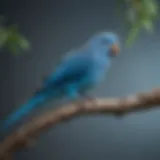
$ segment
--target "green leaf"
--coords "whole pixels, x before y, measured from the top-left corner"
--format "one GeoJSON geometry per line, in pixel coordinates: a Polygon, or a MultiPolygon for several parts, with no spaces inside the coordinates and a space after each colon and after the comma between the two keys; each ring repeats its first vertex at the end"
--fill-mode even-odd
{"type": "Polygon", "coordinates": [[[136,17],[137,19],[136,15],[136,11],[132,8],[131,8],[127,10],[126,15],[127,20],[130,24],[134,24],[136,21],[136,17]]]}
{"type": "Polygon", "coordinates": [[[157,11],[158,8],[157,7],[158,5],[155,0],[144,0],[142,1],[144,6],[144,7],[148,13],[152,15],[152,16],[156,15],[158,10],[157,11]]]}
{"type": "Polygon", "coordinates": [[[28,41],[25,37],[21,36],[19,36],[19,40],[18,38],[20,48],[25,50],[30,48],[30,45],[28,41]]]}
{"type": "Polygon", "coordinates": [[[17,27],[14,25],[15,26],[10,26],[8,29],[8,35],[7,44],[6,44],[8,48],[11,52],[15,54],[19,54],[21,50],[25,50],[29,49],[29,42],[21,35],[20,34],[18,31],[17,27]]]}
{"type": "Polygon", "coordinates": [[[150,20],[143,20],[142,23],[145,29],[149,32],[153,32],[153,22],[150,20]]]}
{"type": "Polygon", "coordinates": [[[4,26],[4,23],[6,20],[3,15],[2,17],[0,14],[0,50],[3,47],[5,47],[11,52],[14,54],[18,54],[19,53],[23,50],[26,50],[30,48],[30,45],[28,41],[24,36],[20,34],[16,25],[4,26]]]}
{"type": "Polygon", "coordinates": [[[141,27],[140,26],[137,22],[137,24],[133,26],[132,27],[129,32],[126,40],[126,45],[129,47],[132,45],[137,36],[139,32],[141,27]]]}
{"type": "Polygon", "coordinates": [[[152,33],[154,28],[154,22],[158,16],[158,3],[154,0],[132,0],[125,3],[130,3],[128,10],[126,14],[127,21],[130,27],[130,28],[126,42],[127,46],[130,46],[134,41],[138,35],[140,31],[140,29],[144,29],[148,32],[152,33]]]}
{"type": "Polygon", "coordinates": [[[8,46],[8,50],[15,55],[18,55],[19,53],[19,48],[15,45],[17,44],[9,44],[8,46]]]}

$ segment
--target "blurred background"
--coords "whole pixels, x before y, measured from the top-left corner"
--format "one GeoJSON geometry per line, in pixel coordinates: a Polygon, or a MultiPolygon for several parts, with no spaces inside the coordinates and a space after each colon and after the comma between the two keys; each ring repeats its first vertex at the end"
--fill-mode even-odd
{"type": "MultiPolygon", "coordinates": [[[[127,48],[124,43],[128,28],[125,22],[125,10],[117,11],[117,0],[108,1],[106,0],[83,0],[79,1],[71,0],[65,1],[59,0],[47,0],[43,1],[33,0],[24,1],[18,0],[1,0],[0,5],[0,13],[8,18],[10,22],[17,24],[20,31],[28,40],[31,44],[31,49],[21,56],[15,56],[4,49],[1,50],[0,59],[0,71],[1,75],[0,84],[0,118],[2,119],[16,108],[27,100],[41,83],[43,77],[51,73],[56,65],[58,65],[65,53],[72,49],[81,45],[93,34],[97,32],[106,30],[116,32],[120,37],[122,43],[121,54],[113,61],[113,65],[108,74],[105,81],[95,90],[93,94],[98,97],[120,97],[142,91],[147,91],[160,85],[160,62],[160,22],[155,23],[155,32],[149,35],[144,32],[140,32],[139,36],[131,47],[127,48]]],[[[45,133],[40,137],[34,148],[19,152],[14,159],[31,159],[47,159],[64,160],[68,159],[85,160],[102,160],[106,159],[113,160],[121,159],[138,160],[160,160],[160,154],[159,150],[160,146],[160,127],[159,123],[160,119],[160,109],[154,109],[149,111],[130,114],[122,118],[118,118],[109,115],[87,116],[83,117],[61,124],[45,133]]],[[[53,102],[49,106],[54,107],[53,102]]]]}

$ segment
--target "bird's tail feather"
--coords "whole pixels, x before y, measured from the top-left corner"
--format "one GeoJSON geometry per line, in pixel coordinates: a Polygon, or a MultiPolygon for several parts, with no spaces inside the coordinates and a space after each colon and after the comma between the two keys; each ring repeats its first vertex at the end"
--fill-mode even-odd
{"type": "Polygon", "coordinates": [[[22,118],[24,116],[29,113],[32,109],[34,109],[40,105],[41,104],[45,102],[48,97],[49,96],[47,96],[44,94],[40,94],[33,96],[33,97],[26,102],[26,103],[19,107],[20,108],[13,113],[7,117],[7,119],[2,122],[2,124],[1,129],[5,130],[9,128],[12,125],[22,118]]]}

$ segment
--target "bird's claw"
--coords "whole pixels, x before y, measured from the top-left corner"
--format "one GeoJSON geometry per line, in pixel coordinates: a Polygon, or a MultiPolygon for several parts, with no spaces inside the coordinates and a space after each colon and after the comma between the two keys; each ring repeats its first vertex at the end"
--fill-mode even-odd
{"type": "Polygon", "coordinates": [[[76,104],[79,110],[82,111],[85,109],[85,105],[83,101],[80,101],[76,102],[76,104]]]}
{"type": "Polygon", "coordinates": [[[95,105],[95,98],[87,96],[84,98],[84,102],[83,100],[77,102],[77,104],[80,110],[83,111],[87,108],[85,107],[87,103],[90,103],[91,105],[95,105]]]}

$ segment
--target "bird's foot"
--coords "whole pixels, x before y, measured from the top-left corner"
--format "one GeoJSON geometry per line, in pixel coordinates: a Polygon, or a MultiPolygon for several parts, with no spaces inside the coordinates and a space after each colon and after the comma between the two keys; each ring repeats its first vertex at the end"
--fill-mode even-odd
{"type": "Polygon", "coordinates": [[[86,102],[92,104],[90,105],[95,105],[96,103],[96,99],[93,97],[89,96],[85,96],[84,98],[86,102]]]}
{"type": "Polygon", "coordinates": [[[81,100],[79,100],[75,102],[75,106],[76,105],[78,110],[83,111],[85,110],[85,103],[81,100]]]}
{"type": "Polygon", "coordinates": [[[85,96],[83,99],[79,100],[76,104],[81,111],[84,111],[86,108],[89,102],[90,105],[95,105],[96,103],[95,98],[89,96],[85,96]]]}

